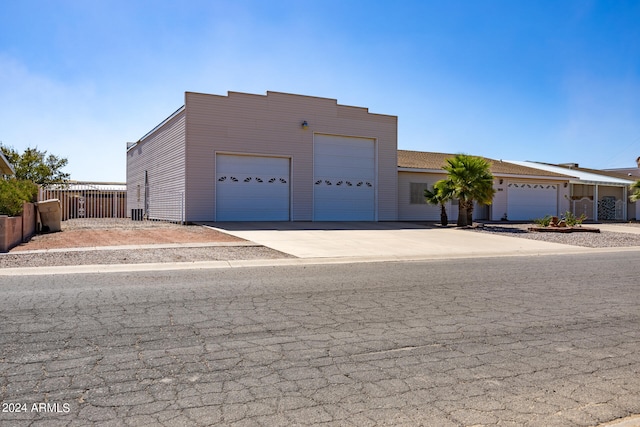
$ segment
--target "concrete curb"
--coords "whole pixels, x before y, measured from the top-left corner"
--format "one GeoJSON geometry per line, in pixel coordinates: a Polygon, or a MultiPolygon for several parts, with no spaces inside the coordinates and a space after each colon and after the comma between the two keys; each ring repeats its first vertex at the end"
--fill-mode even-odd
{"type": "Polygon", "coordinates": [[[232,268],[294,266],[331,264],[367,263],[382,262],[412,262],[441,261],[449,259],[484,258],[531,256],[559,256],[580,253],[602,253],[636,251],[640,251],[638,247],[630,248],[602,248],[570,253],[564,251],[552,252],[548,251],[542,252],[525,251],[516,253],[511,252],[497,253],[468,253],[421,256],[400,256],[382,257],[378,256],[360,257],[303,258],[267,259],[181,262],[127,264],[82,265],[62,266],[34,267],[0,268],[0,276],[64,275],[71,274],[92,274],[158,271],[193,270],[232,268]]]}
{"type": "Polygon", "coordinates": [[[607,423],[601,424],[597,427],[640,427],[640,415],[634,415],[625,418],[613,421],[607,423]]]}

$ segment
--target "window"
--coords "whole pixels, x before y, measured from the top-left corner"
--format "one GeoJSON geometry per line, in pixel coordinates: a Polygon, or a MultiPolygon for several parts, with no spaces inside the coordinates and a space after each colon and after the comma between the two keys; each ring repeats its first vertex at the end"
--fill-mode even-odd
{"type": "Polygon", "coordinates": [[[426,204],[424,197],[424,190],[429,188],[429,183],[410,183],[410,204],[426,204]]]}

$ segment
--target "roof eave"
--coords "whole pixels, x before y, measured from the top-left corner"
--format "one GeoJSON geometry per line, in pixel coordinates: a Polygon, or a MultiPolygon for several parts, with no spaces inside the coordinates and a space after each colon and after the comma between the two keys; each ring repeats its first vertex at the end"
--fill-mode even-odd
{"type": "Polygon", "coordinates": [[[14,169],[12,164],[8,161],[2,152],[0,150],[0,172],[4,175],[15,175],[15,169],[14,169]]]}

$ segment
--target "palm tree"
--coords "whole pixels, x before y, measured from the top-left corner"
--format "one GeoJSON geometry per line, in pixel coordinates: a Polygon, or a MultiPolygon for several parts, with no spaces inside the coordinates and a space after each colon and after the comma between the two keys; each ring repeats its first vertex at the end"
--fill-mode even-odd
{"type": "Polygon", "coordinates": [[[493,187],[493,176],[490,171],[490,165],[484,158],[462,154],[459,154],[454,157],[447,159],[445,166],[442,168],[448,172],[447,184],[452,190],[454,197],[459,200],[459,208],[457,226],[466,226],[472,224],[474,201],[487,205],[491,204],[495,191],[493,187]]]}
{"type": "Polygon", "coordinates": [[[633,202],[639,201],[640,199],[640,180],[639,180],[629,186],[632,192],[630,196],[630,200],[633,202]]]}
{"type": "Polygon", "coordinates": [[[427,203],[440,206],[441,210],[441,226],[448,226],[448,218],[445,204],[454,197],[453,189],[448,184],[448,180],[440,180],[435,183],[432,190],[426,189],[424,191],[424,196],[427,203]]]}

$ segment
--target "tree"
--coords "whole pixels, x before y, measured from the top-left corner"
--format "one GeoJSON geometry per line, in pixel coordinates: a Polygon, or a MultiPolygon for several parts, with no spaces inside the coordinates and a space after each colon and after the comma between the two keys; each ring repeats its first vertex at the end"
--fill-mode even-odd
{"type": "Polygon", "coordinates": [[[640,180],[639,180],[629,186],[632,192],[630,196],[630,200],[633,202],[640,201],[640,180]]]}
{"type": "Polygon", "coordinates": [[[474,201],[487,205],[491,204],[495,193],[493,186],[493,176],[490,171],[490,165],[484,158],[462,154],[459,154],[454,157],[447,159],[446,163],[443,169],[447,171],[448,177],[446,178],[447,184],[451,189],[453,196],[459,200],[459,208],[457,226],[466,226],[472,224],[474,201]]]}
{"type": "Polygon", "coordinates": [[[68,160],[51,154],[47,155],[47,151],[39,151],[37,147],[33,148],[29,147],[21,154],[11,147],[6,147],[0,144],[0,148],[7,159],[13,165],[15,172],[15,178],[18,180],[27,180],[40,185],[60,184],[66,182],[71,175],[60,170],[68,164],[68,160]]]}
{"type": "Polygon", "coordinates": [[[26,202],[31,202],[35,201],[38,192],[38,188],[36,184],[30,181],[12,179],[0,179],[0,215],[18,216],[22,214],[23,210],[23,204],[26,202]]]}
{"type": "Polygon", "coordinates": [[[448,226],[448,218],[445,204],[454,197],[453,189],[448,184],[448,180],[440,180],[435,183],[432,190],[426,189],[424,191],[424,196],[427,203],[440,206],[441,210],[441,226],[448,226]]]}

